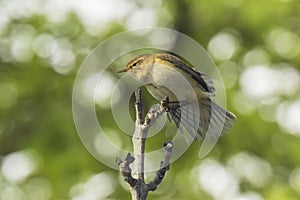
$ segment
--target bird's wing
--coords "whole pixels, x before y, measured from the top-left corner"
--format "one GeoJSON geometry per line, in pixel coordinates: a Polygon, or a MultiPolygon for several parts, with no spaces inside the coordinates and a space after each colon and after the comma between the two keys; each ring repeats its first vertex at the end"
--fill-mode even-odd
{"type": "Polygon", "coordinates": [[[216,139],[220,136],[222,132],[227,132],[229,128],[233,128],[232,127],[231,123],[235,121],[236,117],[231,113],[227,111],[222,108],[209,98],[201,100],[199,107],[199,109],[194,109],[193,105],[189,103],[185,104],[181,102],[175,103],[169,106],[168,114],[175,123],[177,128],[183,133],[183,128],[190,134],[195,141],[199,141],[199,135],[203,140],[209,129],[210,136],[216,139]]]}
{"type": "Polygon", "coordinates": [[[160,59],[167,61],[174,64],[177,68],[184,71],[188,74],[195,80],[196,80],[202,90],[202,91],[210,93],[213,97],[215,94],[215,88],[212,80],[203,72],[201,72],[194,68],[190,67],[178,58],[172,55],[168,54],[162,54],[160,57],[160,59]]]}
{"type": "Polygon", "coordinates": [[[184,102],[171,102],[173,103],[169,104],[167,113],[174,122],[176,126],[184,136],[184,128],[196,142],[197,141],[199,140],[199,135],[203,140],[204,136],[204,135],[202,131],[199,127],[199,120],[200,116],[199,112],[195,112],[196,109],[192,106],[196,106],[196,104],[184,102]]]}
{"type": "Polygon", "coordinates": [[[213,82],[205,73],[201,72],[194,68],[190,67],[178,58],[175,56],[168,54],[161,54],[159,59],[161,59],[174,64],[177,68],[187,73],[182,73],[187,76],[189,75],[197,82],[199,87],[200,87],[201,91],[210,95],[205,95],[194,104],[190,107],[190,103],[186,104],[179,103],[171,106],[168,112],[178,128],[182,131],[183,126],[191,136],[197,141],[197,136],[204,138],[205,134],[209,133],[216,138],[223,132],[227,132],[228,129],[232,127],[231,123],[235,121],[236,117],[231,113],[225,110],[215,103],[211,98],[211,97],[215,95],[215,90],[213,82]],[[199,107],[194,109],[196,105],[199,107]]]}

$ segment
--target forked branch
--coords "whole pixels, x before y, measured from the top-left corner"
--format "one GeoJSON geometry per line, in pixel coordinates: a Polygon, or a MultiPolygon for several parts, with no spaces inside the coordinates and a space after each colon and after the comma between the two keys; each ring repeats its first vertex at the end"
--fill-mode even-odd
{"type": "Polygon", "coordinates": [[[160,168],[153,179],[150,183],[146,184],[144,180],[144,170],[145,148],[148,131],[155,121],[165,112],[167,107],[166,103],[168,99],[162,101],[159,106],[156,107],[149,110],[144,121],[143,118],[143,107],[141,99],[141,91],[139,88],[135,93],[136,101],[135,106],[136,114],[136,118],[135,131],[132,138],[133,144],[133,157],[129,152],[124,161],[119,158],[116,159],[116,163],[118,164],[120,172],[124,179],[130,186],[132,197],[133,200],[147,200],[148,192],[156,190],[158,185],[161,183],[165,175],[166,171],[168,171],[170,167],[170,161],[172,154],[173,144],[169,141],[164,144],[164,151],[165,149],[163,160],[160,164],[160,168]],[[132,170],[129,165],[132,163],[134,164],[134,171],[132,175],[132,170]]]}

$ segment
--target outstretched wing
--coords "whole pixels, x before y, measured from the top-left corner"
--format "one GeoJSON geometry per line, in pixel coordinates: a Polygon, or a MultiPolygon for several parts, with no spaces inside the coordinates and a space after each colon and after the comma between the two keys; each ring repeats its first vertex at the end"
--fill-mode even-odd
{"type": "Polygon", "coordinates": [[[168,114],[172,120],[173,120],[180,132],[184,134],[183,127],[195,141],[199,141],[199,137],[203,139],[208,131],[209,127],[211,129],[210,133],[215,137],[218,137],[222,132],[226,132],[232,127],[231,123],[235,121],[235,116],[231,113],[225,110],[218,105],[209,98],[200,100],[199,104],[187,103],[182,103],[178,102],[173,104],[169,106],[168,114]],[[195,109],[194,105],[195,106],[199,106],[199,109],[195,109]]]}
{"type": "Polygon", "coordinates": [[[175,122],[177,128],[183,133],[183,127],[197,142],[199,137],[204,138],[207,133],[213,134],[212,136],[218,137],[222,132],[227,132],[229,128],[232,128],[231,123],[235,121],[236,117],[231,113],[225,110],[214,102],[211,98],[215,95],[215,89],[212,81],[205,73],[201,72],[194,68],[190,67],[178,58],[175,56],[168,54],[161,54],[159,58],[175,65],[172,65],[183,71],[185,76],[191,76],[195,82],[195,89],[200,89],[200,93],[206,94],[201,96],[197,102],[191,102],[187,103],[181,102],[173,102],[170,106],[168,112],[169,117],[175,122]]]}

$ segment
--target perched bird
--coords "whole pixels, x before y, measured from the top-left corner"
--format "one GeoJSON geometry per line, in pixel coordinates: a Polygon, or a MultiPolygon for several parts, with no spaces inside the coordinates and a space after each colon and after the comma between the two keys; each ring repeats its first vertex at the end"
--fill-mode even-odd
{"type": "Polygon", "coordinates": [[[234,114],[225,110],[213,101],[213,97],[215,96],[215,89],[212,81],[205,73],[201,72],[196,69],[191,67],[174,55],[166,53],[141,54],[127,63],[125,68],[118,72],[127,72],[138,81],[144,83],[150,94],[159,101],[167,97],[168,101],[168,107],[167,111],[169,118],[173,120],[182,133],[184,128],[196,141],[199,135],[203,139],[208,132],[219,135],[223,132],[227,132],[228,128],[231,128],[231,122],[235,122],[236,118],[234,114]]]}

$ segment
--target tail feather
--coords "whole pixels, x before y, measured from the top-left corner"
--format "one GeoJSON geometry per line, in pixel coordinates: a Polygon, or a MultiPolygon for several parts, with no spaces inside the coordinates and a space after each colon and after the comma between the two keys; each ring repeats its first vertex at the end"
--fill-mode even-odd
{"type": "Polygon", "coordinates": [[[236,118],[234,114],[230,112],[225,110],[213,101],[209,97],[205,99],[201,99],[199,107],[199,111],[197,114],[195,110],[192,106],[190,107],[185,104],[180,104],[178,101],[178,104],[174,105],[169,109],[168,113],[172,119],[175,123],[177,128],[182,132],[181,124],[186,130],[194,139],[194,140],[198,141],[197,135],[204,138],[210,128],[214,134],[222,134],[220,132],[226,132],[232,127],[232,123],[236,121],[236,118]]]}

